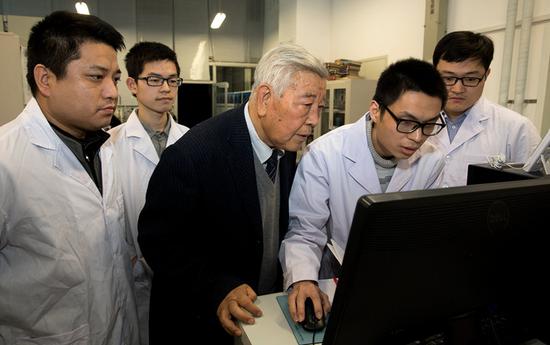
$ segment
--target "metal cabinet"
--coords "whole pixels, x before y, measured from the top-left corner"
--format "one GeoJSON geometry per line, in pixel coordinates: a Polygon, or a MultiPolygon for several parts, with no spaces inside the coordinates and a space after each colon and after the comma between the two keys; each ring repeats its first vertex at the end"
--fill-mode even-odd
{"type": "Polygon", "coordinates": [[[0,32],[0,62],[0,74],[3,80],[0,86],[0,104],[2,104],[2,110],[0,113],[0,125],[7,123],[16,117],[23,109],[25,105],[24,82],[22,55],[18,36],[12,33],[6,32],[0,32]]]}

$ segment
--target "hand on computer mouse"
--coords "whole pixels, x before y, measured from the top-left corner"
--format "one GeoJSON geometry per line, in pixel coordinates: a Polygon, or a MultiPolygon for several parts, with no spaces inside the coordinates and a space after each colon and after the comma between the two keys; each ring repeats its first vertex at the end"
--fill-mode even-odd
{"type": "Polygon", "coordinates": [[[318,331],[322,330],[325,326],[325,319],[324,312],[320,320],[316,317],[313,303],[312,299],[308,297],[305,301],[305,317],[301,324],[304,329],[308,331],[318,331]]]}
{"type": "Polygon", "coordinates": [[[307,298],[311,298],[318,320],[324,315],[327,315],[331,308],[331,305],[328,296],[322,292],[314,281],[300,281],[294,283],[288,297],[288,305],[290,314],[293,320],[297,323],[299,323],[303,321],[305,317],[305,312],[304,303],[307,298]]]}

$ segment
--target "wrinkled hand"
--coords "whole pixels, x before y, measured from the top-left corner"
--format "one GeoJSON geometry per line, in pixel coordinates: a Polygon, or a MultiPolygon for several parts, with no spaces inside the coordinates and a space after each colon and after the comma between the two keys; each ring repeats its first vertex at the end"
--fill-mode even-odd
{"type": "Polygon", "coordinates": [[[217,311],[218,318],[222,326],[227,332],[233,336],[239,336],[243,333],[237,324],[236,325],[235,319],[248,324],[254,324],[255,320],[254,317],[258,317],[262,315],[261,309],[254,304],[257,296],[253,289],[248,284],[243,284],[230,291],[219,305],[217,311]]]}
{"type": "Polygon", "coordinates": [[[317,318],[321,319],[323,315],[327,315],[331,308],[331,305],[328,296],[323,292],[320,289],[314,281],[300,281],[292,284],[292,289],[288,297],[288,305],[290,314],[293,320],[298,323],[304,320],[305,316],[305,312],[304,303],[307,297],[311,298],[314,305],[315,313],[317,318]]]}

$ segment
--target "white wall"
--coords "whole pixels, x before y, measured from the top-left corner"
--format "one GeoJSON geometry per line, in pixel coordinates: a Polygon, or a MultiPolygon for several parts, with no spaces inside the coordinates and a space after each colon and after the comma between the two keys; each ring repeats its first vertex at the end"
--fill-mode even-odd
{"type": "Polygon", "coordinates": [[[296,42],[301,44],[313,54],[318,57],[323,61],[330,61],[331,55],[331,30],[333,27],[331,18],[332,0],[301,0],[297,2],[296,14],[297,18],[296,27],[296,42]]]}
{"type": "Polygon", "coordinates": [[[292,42],[297,43],[296,39],[297,13],[297,0],[279,0],[279,19],[278,23],[279,37],[279,42],[292,42]]]}
{"type": "Polygon", "coordinates": [[[0,74],[2,77],[2,83],[0,83],[0,95],[10,95],[2,99],[2,109],[0,112],[0,126],[14,119],[23,108],[24,104],[24,95],[23,90],[24,76],[21,68],[11,68],[11,66],[22,65],[19,37],[12,33],[8,33],[0,32],[0,61],[3,61],[0,65],[0,74]]]}
{"type": "MultiPolygon", "coordinates": [[[[507,1],[501,0],[449,0],[447,28],[449,32],[459,30],[469,30],[485,34],[493,40],[495,47],[494,59],[491,65],[491,73],[487,81],[483,94],[492,101],[498,102],[504,43],[504,30],[506,19],[507,1]]],[[[525,89],[525,99],[537,99],[537,103],[526,104],[522,113],[531,119],[543,133],[548,129],[543,126],[543,116],[550,117],[550,114],[543,114],[544,97],[541,93],[541,87],[547,84],[548,58],[548,52],[550,48],[550,0],[534,0],[534,6],[527,76],[527,83],[525,89]]],[[[515,33],[515,40],[511,74],[511,83],[509,89],[509,99],[514,99],[518,51],[520,35],[520,27],[518,26],[515,33]]],[[[522,17],[523,0],[519,0],[517,18],[519,23],[522,17]]]]}
{"type": "Polygon", "coordinates": [[[421,58],[422,54],[424,15],[424,0],[385,0],[381,1],[349,0],[279,0],[279,42],[289,41],[302,45],[324,61],[332,61],[338,58],[362,59],[384,55],[388,55],[388,62],[412,56],[421,58]]]}
{"type": "Polygon", "coordinates": [[[425,0],[380,0],[376,1],[354,0],[332,0],[332,6],[331,25],[332,29],[330,59],[344,58],[357,59],[362,59],[384,55],[388,55],[388,63],[408,57],[422,58],[425,0]]]}

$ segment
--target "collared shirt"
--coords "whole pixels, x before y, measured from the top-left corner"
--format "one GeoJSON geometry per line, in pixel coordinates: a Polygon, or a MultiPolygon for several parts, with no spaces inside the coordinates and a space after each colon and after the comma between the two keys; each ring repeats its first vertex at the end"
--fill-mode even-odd
{"type": "MultiPolygon", "coordinates": [[[[167,116],[167,123],[163,131],[156,131],[148,126],[140,120],[145,130],[149,136],[158,155],[160,157],[162,153],[166,147],[169,133],[171,126],[171,122],[168,113],[167,116]]],[[[139,119],[139,113],[138,116],[139,119]]]]}
{"type": "MultiPolygon", "coordinates": [[[[260,139],[250,117],[248,109],[249,102],[247,102],[244,108],[244,112],[246,124],[249,132],[254,152],[259,159],[262,163],[265,169],[265,167],[268,159],[271,157],[273,149],[270,147],[260,139]]],[[[284,150],[279,150],[278,160],[284,155],[284,150]]]]}
{"type": "Polygon", "coordinates": [[[451,120],[451,118],[446,114],[444,115],[446,123],[447,123],[447,129],[449,137],[449,141],[452,142],[457,133],[464,121],[471,108],[469,110],[462,114],[458,116],[455,120],[451,120]]]}
{"type": "Polygon", "coordinates": [[[99,154],[100,148],[103,144],[110,136],[107,132],[100,130],[93,132],[86,133],[86,137],[83,139],[79,139],[59,128],[50,122],[50,125],[54,131],[74,154],[97,186],[100,193],[102,194],[102,183],[101,162],[99,154]]]}

